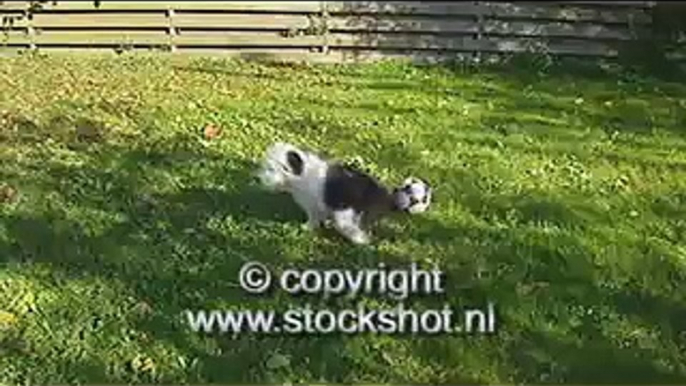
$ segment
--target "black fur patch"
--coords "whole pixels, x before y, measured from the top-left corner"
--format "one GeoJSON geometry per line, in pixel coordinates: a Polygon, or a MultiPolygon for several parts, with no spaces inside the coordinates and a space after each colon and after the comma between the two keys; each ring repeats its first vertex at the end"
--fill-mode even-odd
{"type": "Polygon", "coordinates": [[[304,167],[304,161],[298,153],[293,151],[288,151],[286,157],[287,157],[287,161],[290,167],[295,175],[301,175],[303,171],[304,167]]]}
{"type": "Polygon", "coordinates": [[[333,211],[353,208],[357,212],[363,214],[364,221],[368,222],[385,213],[396,209],[394,195],[378,181],[369,175],[350,165],[334,164],[329,167],[324,188],[324,202],[333,211]]]}

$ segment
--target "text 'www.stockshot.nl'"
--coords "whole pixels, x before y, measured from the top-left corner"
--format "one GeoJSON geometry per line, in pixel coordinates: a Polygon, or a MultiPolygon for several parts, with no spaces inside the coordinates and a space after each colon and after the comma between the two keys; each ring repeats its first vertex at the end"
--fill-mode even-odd
{"type": "Polygon", "coordinates": [[[387,294],[397,304],[390,306],[370,306],[361,301],[355,306],[343,309],[332,309],[308,305],[295,307],[287,307],[285,311],[265,310],[247,310],[243,309],[186,311],[185,316],[187,322],[194,331],[208,333],[313,334],[328,334],[332,333],[431,334],[490,333],[496,332],[496,314],[493,304],[489,303],[484,307],[456,310],[447,305],[438,309],[414,309],[403,304],[412,294],[432,295],[445,294],[445,275],[439,269],[423,270],[413,264],[407,269],[387,269],[383,263],[374,269],[360,270],[344,270],[288,269],[275,276],[264,264],[257,262],[246,262],[239,272],[239,282],[242,289],[250,294],[265,294],[270,290],[277,289],[292,295],[310,294],[326,297],[338,296],[358,297],[364,295],[387,294]]]}

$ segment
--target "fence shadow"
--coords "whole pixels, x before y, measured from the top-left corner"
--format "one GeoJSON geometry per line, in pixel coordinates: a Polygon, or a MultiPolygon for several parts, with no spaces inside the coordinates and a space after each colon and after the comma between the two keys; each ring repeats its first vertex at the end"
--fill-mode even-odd
{"type": "MultiPolygon", "coordinates": [[[[235,276],[245,258],[256,258],[276,268],[294,264],[325,266],[368,267],[381,262],[403,263],[431,252],[444,260],[454,283],[448,292],[461,294],[448,299],[453,305],[470,305],[493,299],[500,306],[502,334],[469,341],[465,338],[413,338],[405,340],[408,361],[418,367],[455,367],[424,381],[431,383],[475,383],[483,381],[462,362],[475,344],[498,357],[480,358],[488,366],[501,359],[513,364],[505,376],[520,382],[684,382],[685,373],[675,365],[669,370],[647,355],[638,341],[621,342],[611,331],[599,329],[604,316],[627,318],[627,328],[660,325],[661,361],[673,365],[670,348],[683,346],[684,305],[678,287],[661,286],[653,294],[633,284],[608,288],[604,268],[595,266],[593,251],[577,237],[568,234],[527,239],[525,226],[506,230],[427,217],[401,223],[407,234],[384,228],[379,236],[401,243],[408,234],[415,244],[407,254],[393,249],[355,249],[333,239],[311,237],[297,231],[303,215],[288,197],[264,192],[251,183],[255,163],[238,156],[226,156],[193,148],[181,149],[112,146],[103,144],[98,122],[80,122],[73,142],[53,127],[43,127],[31,120],[16,118],[22,145],[35,145],[47,131],[53,139],[90,153],[89,163],[64,165],[29,163],[34,175],[12,177],[51,193],[49,200],[59,198],[69,212],[46,201],[44,210],[2,216],[8,228],[0,241],[0,254],[13,264],[34,262],[51,270],[49,281],[70,278],[96,278],[121,283],[134,298],[153,309],[132,321],[133,329],[156,341],[169,343],[184,356],[197,359],[199,364],[187,381],[223,383],[272,382],[282,374],[265,371],[265,362],[275,350],[291,357],[292,370],[302,374],[314,374],[329,382],[359,382],[354,373],[362,368],[368,376],[386,377],[389,382],[418,382],[403,364],[390,364],[383,354],[385,345],[374,346],[362,337],[337,336],[311,337],[199,336],[188,331],[177,317],[185,308],[282,307],[297,301],[281,297],[254,299],[236,288],[235,276]],[[181,179],[185,186],[165,189],[153,182],[165,173],[181,179]],[[97,232],[89,231],[85,218],[120,218],[97,232]],[[201,177],[190,178],[186,168],[197,167],[201,177]],[[548,332],[551,324],[569,329],[548,332]],[[527,308],[533,316],[522,319],[527,308]]],[[[582,228],[609,221],[606,214],[589,205],[570,206],[544,196],[503,195],[485,197],[477,187],[478,172],[435,171],[458,188],[451,200],[475,218],[510,216],[517,225],[544,221],[560,228],[582,228]]],[[[103,357],[65,360],[24,349],[20,340],[9,343],[11,354],[32,356],[38,364],[79,371],[74,383],[123,382],[176,382],[175,378],[166,379],[113,375],[103,357]]],[[[645,244],[647,265],[631,273],[636,284],[644,277],[662,278],[665,271],[676,284],[686,281],[682,269],[645,244]]],[[[291,116],[283,120],[284,130],[315,136],[319,121],[291,116]]],[[[419,160],[395,148],[380,151],[388,165],[407,169],[419,160]]],[[[413,89],[414,84],[381,81],[369,76],[369,87],[379,90],[413,89]]],[[[322,138],[332,141],[346,137],[352,130],[340,122],[329,127],[340,134],[322,138]]],[[[684,210],[665,202],[659,214],[678,218],[684,210]]],[[[306,101],[328,109],[337,107],[324,101],[306,101]]],[[[516,84],[507,90],[507,99],[517,96],[516,84]]],[[[364,109],[384,109],[363,100],[364,109]]],[[[413,111],[397,107],[395,113],[410,115],[413,111]]],[[[421,92],[449,92],[423,86],[421,92]]],[[[119,339],[120,331],[107,331],[119,339]]],[[[15,139],[2,132],[3,140],[15,139]]],[[[625,278],[610,277],[625,284],[625,278]]],[[[187,139],[171,138],[181,144],[187,139]]]]}
{"type": "MultiPolygon", "coordinates": [[[[241,308],[246,309],[282,309],[304,303],[319,304],[319,300],[275,294],[262,297],[249,296],[237,286],[237,272],[246,260],[258,260],[276,270],[291,265],[354,267],[405,263],[414,257],[374,248],[357,248],[336,237],[314,237],[298,229],[304,216],[289,197],[266,192],[253,183],[256,163],[241,158],[223,157],[191,148],[171,149],[109,145],[96,140],[80,150],[91,154],[90,161],[79,165],[43,164],[31,177],[13,176],[23,182],[20,186],[33,186],[55,195],[43,210],[3,215],[7,235],[0,241],[1,263],[47,267],[54,281],[97,280],[121,284],[141,312],[127,313],[124,320],[113,320],[91,309],[85,314],[70,312],[76,335],[88,340],[124,325],[133,334],[149,342],[167,342],[184,358],[192,359],[197,368],[184,375],[187,381],[209,383],[254,383],[271,382],[284,374],[264,368],[274,351],[290,357],[293,370],[333,382],[350,382],[359,366],[350,348],[352,340],[364,347],[366,338],[339,334],[324,336],[274,336],[205,334],[192,332],[183,318],[184,310],[241,308]],[[197,184],[187,182],[184,187],[154,191],[153,174],[165,170],[182,175],[186,166],[197,163],[204,165],[206,178],[197,184]],[[95,232],[79,219],[78,214],[98,213],[105,218],[122,218],[95,232]],[[112,327],[88,327],[99,318],[105,318],[112,327]],[[69,206],[76,217],[63,214],[59,205],[69,206]]],[[[173,375],[160,376],[152,372],[135,372],[125,360],[120,365],[112,364],[112,358],[46,356],[25,347],[21,336],[2,338],[6,354],[27,355],[48,367],[69,369],[69,380],[76,383],[157,382],[177,382],[173,375]]],[[[393,381],[413,382],[412,376],[398,368],[393,381]]],[[[450,379],[454,381],[474,383],[475,379],[455,374],[450,379]]],[[[34,122],[31,126],[37,135],[51,130],[34,122]]],[[[49,306],[43,312],[62,318],[64,314],[49,306]]],[[[27,381],[41,379],[41,372],[26,377],[27,381]]],[[[371,362],[384,361],[378,352],[371,362]]],[[[31,144],[35,138],[27,137],[19,139],[31,144]]],[[[388,376],[389,372],[378,370],[378,376],[388,376]]],[[[57,320],[47,315],[49,323],[57,320]]]]}
{"type": "MultiPolygon", "coordinates": [[[[512,68],[522,64],[522,74],[530,77],[543,70],[549,73],[569,69],[568,59],[585,59],[599,63],[616,63],[627,70],[666,81],[682,82],[686,77],[684,66],[666,56],[668,51],[675,51],[673,43],[665,42],[659,25],[649,24],[654,16],[657,24],[665,24],[661,5],[654,11],[649,8],[613,7],[505,2],[447,3],[424,3],[420,5],[409,3],[377,1],[347,2],[340,11],[340,16],[345,18],[344,27],[331,30],[332,35],[330,39],[347,60],[362,61],[372,58],[390,57],[408,58],[417,63],[473,63],[476,58],[479,66],[497,66],[506,62],[514,62],[512,68]],[[563,66],[556,65],[561,59],[566,62],[563,66]]],[[[577,66],[576,75],[585,70],[589,76],[603,76],[601,71],[593,70],[588,73],[589,66],[577,66]]]]}
{"type": "Polygon", "coordinates": [[[336,29],[336,24],[330,32],[334,35],[350,33],[347,40],[340,40],[339,47],[350,51],[350,58],[363,58],[376,50],[389,53],[401,53],[419,61],[460,60],[471,58],[473,53],[490,54],[536,54],[559,53],[575,55],[608,53],[603,51],[620,49],[627,44],[622,39],[630,39],[631,34],[643,34],[645,29],[640,25],[624,29],[615,23],[645,15],[625,8],[599,9],[592,6],[520,3],[513,2],[439,3],[408,3],[379,1],[347,2],[339,12],[346,20],[343,28],[336,29]],[[573,23],[574,19],[587,21],[583,24],[573,23]],[[557,23],[545,22],[554,19],[557,23]]]}

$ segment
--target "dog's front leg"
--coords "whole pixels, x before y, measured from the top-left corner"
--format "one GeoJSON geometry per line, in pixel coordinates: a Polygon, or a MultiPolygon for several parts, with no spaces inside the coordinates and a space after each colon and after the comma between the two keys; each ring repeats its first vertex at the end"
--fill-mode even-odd
{"type": "Polygon", "coordinates": [[[314,231],[320,228],[325,220],[325,215],[320,211],[314,208],[310,208],[307,212],[308,220],[303,224],[303,228],[308,229],[306,230],[314,231]]]}

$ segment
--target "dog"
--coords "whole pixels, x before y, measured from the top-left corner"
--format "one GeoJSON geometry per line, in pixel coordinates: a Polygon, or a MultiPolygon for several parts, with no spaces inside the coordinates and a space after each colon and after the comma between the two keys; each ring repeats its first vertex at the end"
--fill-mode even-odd
{"type": "Polygon", "coordinates": [[[368,244],[371,240],[369,229],[372,224],[382,217],[392,213],[408,213],[413,214],[425,211],[430,203],[432,194],[431,188],[422,180],[412,177],[405,179],[401,186],[390,190],[369,174],[352,165],[330,160],[310,151],[304,150],[290,143],[276,142],[268,148],[258,173],[259,179],[263,186],[273,191],[289,193],[295,201],[307,215],[307,221],[303,224],[304,228],[313,231],[320,228],[330,221],[339,233],[354,244],[368,244]],[[424,188],[422,192],[417,192],[418,186],[424,188]]]}

